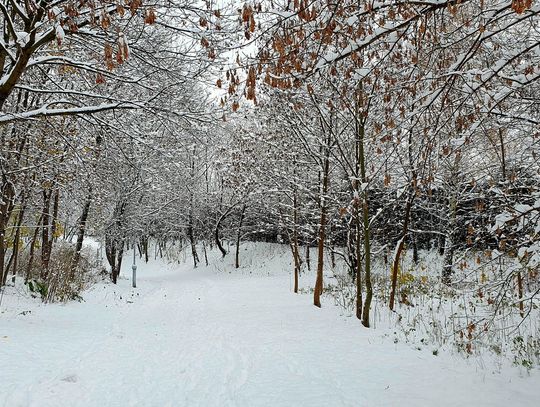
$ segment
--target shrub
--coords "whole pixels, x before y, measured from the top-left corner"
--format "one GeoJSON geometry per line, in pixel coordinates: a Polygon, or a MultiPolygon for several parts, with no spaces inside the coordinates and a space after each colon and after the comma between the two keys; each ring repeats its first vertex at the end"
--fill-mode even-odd
{"type": "Polygon", "coordinates": [[[26,268],[28,261],[28,254],[23,252],[21,264],[24,265],[18,270],[18,274],[26,274],[26,284],[31,292],[35,295],[40,297],[45,302],[65,302],[73,300],[82,300],[80,293],[94,283],[96,279],[96,274],[89,260],[91,255],[82,251],[78,265],[72,272],[71,265],[75,252],[73,247],[67,243],[63,242],[57,242],[51,254],[48,271],[43,279],[41,264],[38,258],[35,258],[32,266],[29,271],[26,268]]]}

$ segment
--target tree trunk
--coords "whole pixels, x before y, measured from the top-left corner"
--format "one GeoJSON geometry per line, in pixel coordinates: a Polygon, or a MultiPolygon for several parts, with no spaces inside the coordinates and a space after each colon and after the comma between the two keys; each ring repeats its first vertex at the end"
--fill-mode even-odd
{"type": "Polygon", "coordinates": [[[206,266],[210,265],[209,264],[207,254],[206,243],[204,239],[202,243],[203,245],[203,250],[205,261],[206,266]]]}
{"type": "Polygon", "coordinates": [[[411,236],[413,252],[413,262],[417,265],[419,261],[419,257],[418,248],[417,238],[415,233],[412,233],[411,236]]]}
{"type": "Polygon", "coordinates": [[[320,202],[320,219],[318,237],[318,253],[317,274],[314,292],[314,305],[321,308],[320,296],[322,295],[323,291],[324,248],[326,228],[327,207],[326,200],[326,195],[328,190],[329,178],[330,151],[331,133],[329,132],[327,140],[323,165],[322,184],[320,202]]]}
{"type": "Polygon", "coordinates": [[[310,253],[310,249],[309,242],[306,242],[305,252],[305,256],[306,264],[308,271],[311,271],[310,253]]]}
{"type": "Polygon", "coordinates": [[[522,275],[520,271],[518,271],[517,274],[517,286],[518,290],[519,306],[520,314],[521,318],[524,318],[525,314],[524,313],[523,290],[523,286],[522,275]]]}
{"type": "Polygon", "coordinates": [[[449,223],[447,227],[447,232],[445,238],[444,255],[443,259],[442,282],[445,284],[450,284],[452,279],[453,269],[453,261],[455,246],[454,238],[456,226],[457,206],[457,200],[453,193],[449,200],[449,223]]]}
{"type": "MultiPolygon", "coordinates": [[[[371,240],[370,231],[368,181],[366,173],[365,138],[365,121],[367,116],[367,112],[360,111],[360,104],[357,100],[356,107],[356,169],[357,178],[354,184],[354,188],[356,192],[355,201],[356,209],[356,215],[357,265],[357,273],[356,316],[360,319],[363,326],[369,327],[370,312],[373,293],[371,278],[371,240]],[[362,310],[360,311],[362,300],[362,289],[361,280],[362,269],[360,247],[361,236],[360,229],[363,233],[363,251],[366,294],[362,310]],[[360,226],[360,216],[358,208],[361,205],[362,211],[362,230],[360,226]],[[360,178],[361,184],[360,186],[358,178],[360,178]]],[[[360,81],[359,86],[359,99],[362,91],[362,84],[360,81]]]]}
{"type": "Polygon", "coordinates": [[[242,208],[238,226],[237,233],[236,243],[235,262],[235,268],[239,269],[239,258],[240,246],[241,234],[242,226],[245,214],[246,207],[245,203],[242,208]]]}
{"type": "Polygon", "coordinates": [[[321,207],[321,213],[319,229],[318,242],[318,253],[317,274],[314,292],[314,305],[321,308],[320,297],[323,291],[323,278],[324,256],[325,227],[326,223],[326,210],[321,207]]]}
{"type": "Polygon", "coordinates": [[[367,189],[364,192],[364,201],[362,206],[363,210],[363,221],[364,243],[365,281],[366,279],[366,297],[362,313],[362,324],[366,327],[370,327],[369,317],[370,319],[370,308],[372,300],[373,292],[371,278],[371,247],[370,234],[369,215],[368,198],[367,189]]]}
{"type": "Polygon", "coordinates": [[[124,244],[122,243],[120,248],[118,249],[117,254],[117,259],[116,263],[115,276],[114,283],[116,284],[118,276],[120,275],[121,270],[121,266],[123,258],[124,248],[124,244]]]}
{"type": "Polygon", "coordinates": [[[356,213],[356,222],[355,229],[356,233],[355,240],[356,251],[355,258],[355,264],[356,296],[356,317],[362,322],[362,308],[363,304],[362,285],[362,266],[361,259],[362,255],[361,242],[361,237],[362,233],[361,229],[360,214],[357,208],[356,213]]]}
{"type": "Polygon", "coordinates": [[[215,241],[217,246],[221,253],[223,258],[226,256],[227,252],[222,245],[219,236],[219,228],[220,224],[218,223],[215,228],[215,241]]]}
{"type": "MultiPolygon", "coordinates": [[[[330,241],[330,254],[331,268],[334,269],[335,269],[336,265],[335,250],[335,243],[333,238],[331,236],[330,241]]],[[[331,228],[330,234],[333,235],[333,231],[331,228]]]]}
{"type": "Polygon", "coordinates": [[[50,217],[50,203],[52,195],[52,190],[45,189],[42,191],[43,197],[42,219],[41,238],[41,266],[40,275],[41,279],[45,279],[47,277],[48,269],[49,264],[48,263],[50,257],[48,253],[49,233],[50,217]]]}
{"type": "Polygon", "coordinates": [[[149,259],[148,249],[149,245],[149,237],[144,235],[142,244],[143,246],[145,261],[145,263],[148,263],[149,259]]]}
{"type": "Polygon", "coordinates": [[[108,262],[111,267],[111,278],[113,283],[116,284],[116,277],[115,273],[116,265],[116,248],[115,243],[113,238],[110,234],[106,232],[105,235],[105,251],[106,257],[108,262]]]}
{"type": "Polygon", "coordinates": [[[221,224],[221,223],[229,214],[236,205],[231,205],[219,218],[216,224],[214,231],[214,236],[216,244],[221,253],[223,258],[226,256],[227,252],[224,247],[223,247],[219,237],[219,231],[221,224]]]}
{"type": "Polygon", "coordinates": [[[411,209],[415,194],[413,189],[409,194],[406,204],[405,212],[404,217],[404,222],[402,231],[401,236],[396,246],[396,248],[392,266],[391,291],[390,294],[389,306],[390,310],[394,310],[396,289],[397,287],[397,277],[399,268],[399,264],[401,256],[404,246],[404,242],[407,235],[411,209]]]}
{"type": "MultiPolygon", "coordinates": [[[[26,271],[25,277],[25,281],[29,280],[33,265],[33,262],[35,250],[35,246],[40,229],[39,226],[36,226],[35,228],[33,237],[30,246],[29,258],[26,271]]],[[[37,225],[41,225],[43,215],[42,213],[37,223],[37,225]]]]}
{"type": "MultiPolygon", "coordinates": [[[[188,227],[187,233],[190,244],[191,250],[194,266],[194,268],[196,268],[198,263],[199,263],[199,259],[198,254],[196,249],[196,245],[193,232],[193,228],[192,223],[188,227]]],[[[190,222],[191,223],[191,219],[190,222]]]]}
{"type": "Polygon", "coordinates": [[[23,220],[26,207],[25,200],[25,196],[23,195],[17,221],[15,228],[15,232],[13,240],[13,244],[12,253],[5,271],[6,276],[7,275],[11,266],[13,266],[13,281],[17,273],[18,264],[19,248],[20,232],[22,225],[23,220]]]}
{"type": "Polygon", "coordinates": [[[293,158],[293,202],[293,231],[291,243],[291,246],[294,263],[294,285],[293,289],[294,293],[298,293],[299,283],[299,278],[301,267],[301,260],[299,251],[298,232],[298,193],[296,185],[297,179],[297,165],[296,154],[293,158]]]}
{"type": "Polygon", "coordinates": [[[498,134],[500,143],[501,155],[500,160],[501,158],[501,176],[503,181],[506,181],[507,177],[506,172],[506,155],[505,150],[504,133],[503,128],[499,128],[498,134]]]}
{"type": "Polygon", "coordinates": [[[124,249],[124,243],[114,238],[110,239],[106,238],[106,256],[111,267],[111,279],[114,284],[117,284],[118,277],[120,273],[124,249]]]}
{"type": "Polygon", "coordinates": [[[297,214],[297,199],[295,193],[293,200],[293,237],[291,242],[294,262],[294,293],[298,293],[299,283],[299,277],[301,265],[300,255],[299,251],[298,240],[297,221],[298,223],[297,214]]]}
{"type": "MultiPolygon", "coordinates": [[[[369,317],[370,319],[370,311],[373,293],[371,278],[371,246],[370,233],[369,210],[369,200],[366,171],[366,164],[364,144],[365,134],[365,119],[361,118],[358,122],[357,136],[358,162],[362,184],[360,189],[357,181],[357,190],[361,195],[363,233],[364,241],[364,266],[366,290],[366,296],[363,307],[362,314],[362,324],[366,327],[370,326],[369,317]]],[[[359,265],[357,279],[361,278],[361,268],[359,265]]],[[[357,294],[357,299],[363,296],[357,294]]],[[[362,287],[357,285],[357,290],[362,287]]]]}
{"type": "Polygon", "coordinates": [[[216,226],[214,230],[214,238],[216,242],[216,245],[221,253],[221,257],[225,257],[227,254],[227,252],[221,243],[221,241],[219,238],[219,229],[221,225],[221,223],[225,218],[225,214],[224,214],[219,217],[219,218],[216,224],[216,226]]]}
{"type": "Polygon", "coordinates": [[[6,250],[7,248],[5,244],[6,231],[14,205],[14,201],[15,191],[12,183],[3,175],[1,192],[2,192],[0,204],[0,287],[5,285],[7,278],[7,273],[5,269],[5,262],[6,250]]]}
{"type": "MultiPolygon", "coordinates": [[[[409,232],[409,225],[411,218],[412,205],[417,193],[417,189],[418,177],[416,169],[414,165],[413,145],[412,132],[409,132],[408,141],[408,157],[411,177],[408,189],[408,194],[406,204],[402,231],[401,236],[394,253],[395,254],[392,267],[392,281],[389,305],[390,310],[394,309],[397,284],[397,277],[400,259],[403,251],[405,239],[406,239],[409,232]]],[[[417,261],[417,254],[414,254],[415,262],[417,261]]]]}
{"type": "Polygon", "coordinates": [[[75,248],[75,252],[72,259],[70,267],[70,280],[72,280],[75,275],[76,270],[79,264],[81,252],[85,235],[87,221],[92,200],[92,196],[91,191],[88,196],[84,205],[77,231],[77,239],[75,248]]]}
{"type": "Polygon", "coordinates": [[[44,202],[43,209],[44,216],[43,217],[42,240],[42,250],[41,257],[42,263],[41,278],[46,279],[48,274],[49,266],[56,229],[59,204],[59,188],[54,189],[54,198],[53,195],[53,190],[44,190],[43,193],[44,202]],[[52,215],[50,211],[51,198],[53,201],[52,215]]]}
{"type": "Polygon", "coordinates": [[[453,268],[454,247],[453,236],[453,232],[450,233],[445,240],[445,245],[443,261],[442,280],[443,284],[450,284],[452,280],[453,268]]]}

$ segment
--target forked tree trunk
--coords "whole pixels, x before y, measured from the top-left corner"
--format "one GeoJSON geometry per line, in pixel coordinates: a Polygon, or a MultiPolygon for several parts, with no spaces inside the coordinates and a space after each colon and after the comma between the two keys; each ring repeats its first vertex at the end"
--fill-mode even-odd
{"type": "MultiPolygon", "coordinates": [[[[360,111],[360,103],[357,103],[356,108],[356,171],[360,176],[361,186],[357,179],[354,186],[357,196],[355,197],[357,206],[356,215],[357,265],[357,271],[356,316],[360,319],[363,326],[370,327],[370,312],[373,293],[371,277],[371,244],[369,210],[369,202],[368,185],[366,172],[365,139],[365,116],[360,111]],[[362,308],[362,272],[364,270],[365,276],[366,295],[362,308]],[[360,246],[361,236],[360,230],[363,235],[363,251],[364,267],[362,271],[361,257],[361,250],[360,246]],[[362,221],[360,222],[359,206],[361,206],[362,212],[362,221]]],[[[358,90],[362,91],[362,85],[360,82],[358,90]]]]}
{"type": "MultiPolygon", "coordinates": [[[[287,227],[284,228],[285,232],[287,235],[289,246],[293,260],[294,265],[293,269],[294,277],[294,287],[293,289],[294,293],[298,293],[299,277],[301,262],[298,245],[298,237],[296,223],[297,219],[296,214],[295,203],[295,199],[293,199],[293,234],[289,233],[289,231],[287,227]]],[[[283,218],[283,214],[281,209],[281,207],[279,211],[282,218],[283,218]]]]}
{"type": "Polygon", "coordinates": [[[408,228],[412,204],[415,194],[414,189],[409,195],[406,205],[404,217],[404,222],[402,231],[401,236],[397,244],[393,261],[392,266],[391,290],[390,295],[389,305],[390,311],[394,309],[397,284],[397,279],[400,259],[403,251],[404,246],[404,242],[408,232],[408,228]]]}
{"type": "Polygon", "coordinates": [[[408,189],[408,193],[405,210],[403,226],[401,236],[396,248],[392,268],[392,277],[390,298],[389,305],[390,310],[394,309],[397,284],[397,278],[401,256],[404,248],[404,243],[408,233],[409,233],[409,226],[411,215],[412,205],[417,193],[417,172],[413,164],[414,161],[412,149],[412,131],[408,138],[408,146],[409,164],[411,168],[411,180],[408,189]]]}
{"type": "Polygon", "coordinates": [[[216,224],[214,231],[214,236],[216,244],[221,253],[223,258],[226,256],[227,252],[225,248],[224,248],[222,244],[219,236],[219,232],[221,225],[221,224],[225,218],[229,215],[239,202],[232,204],[228,207],[226,211],[221,214],[216,224]]]}
{"type": "Polygon", "coordinates": [[[111,267],[111,279],[114,284],[117,284],[118,277],[120,273],[124,249],[124,242],[120,241],[115,237],[107,237],[106,235],[106,240],[105,244],[106,254],[107,259],[111,267]]]}

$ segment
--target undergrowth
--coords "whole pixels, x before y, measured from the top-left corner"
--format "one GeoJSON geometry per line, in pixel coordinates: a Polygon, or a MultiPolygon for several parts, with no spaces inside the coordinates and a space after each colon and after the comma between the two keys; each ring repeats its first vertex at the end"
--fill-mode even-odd
{"type": "MultiPolygon", "coordinates": [[[[428,349],[437,356],[440,349],[452,350],[466,357],[477,356],[477,360],[482,360],[484,355],[489,354],[506,359],[527,370],[540,367],[540,334],[539,311],[540,297],[533,295],[538,292],[538,274],[533,270],[521,271],[524,288],[523,297],[519,298],[515,284],[515,261],[511,259],[499,259],[495,262],[480,252],[461,260],[455,268],[453,284],[447,285],[440,283],[441,258],[436,254],[427,251],[417,264],[413,263],[409,256],[405,256],[398,273],[397,307],[393,313],[388,308],[390,285],[389,266],[381,258],[374,259],[373,276],[374,297],[372,311],[374,326],[387,326],[394,342],[405,342],[418,349],[428,349]]],[[[330,283],[325,288],[325,294],[348,315],[355,315],[356,288],[353,280],[344,267],[337,265],[330,283]]]]}
{"type": "Polygon", "coordinates": [[[33,297],[38,297],[45,302],[57,302],[82,301],[81,293],[90,287],[97,279],[96,268],[89,259],[93,257],[84,251],[81,254],[77,267],[73,270],[71,266],[74,253],[74,248],[69,244],[59,242],[53,250],[48,267],[47,271],[43,273],[43,268],[38,260],[30,270],[25,270],[25,284],[33,297]]]}

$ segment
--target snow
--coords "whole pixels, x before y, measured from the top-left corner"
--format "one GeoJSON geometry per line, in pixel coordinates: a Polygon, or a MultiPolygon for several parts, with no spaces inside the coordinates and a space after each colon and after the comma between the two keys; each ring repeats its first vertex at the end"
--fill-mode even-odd
{"type": "Polygon", "coordinates": [[[25,32],[15,32],[17,40],[16,41],[19,46],[24,47],[27,43],[29,39],[29,34],[25,32]]]}
{"type": "Polygon", "coordinates": [[[54,6],[51,10],[51,11],[54,15],[56,17],[60,16],[61,13],[62,15],[62,11],[58,6],[54,6]]]}
{"type": "MultiPolygon", "coordinates": [[[[212,259],[210,266],[193,270],[188,258],[181,264],[168,265],[160,260],[138,265],[138,289],[131,289],[129,255],[124,263],[123,276],[118,285],[100,283],[85,294],[82,303],[42,305],[37,301],[7,292],[0,312],[0,407],[83,407],[250,406],[444,406],[473,405],[478,406],[537,405],[538,371],[522,378],[516,368],[494,372],[460,356],[440,353],[436,357],[428,350],[418,351],[405,344],[395,343],[382,335],[383,331],[362,328],[355,318],[345,317],[327,298],[320,310],[311,305],[311,296],[291,294],[290,258],[285,255],[286,246],[258,244],[241,247],[241,261],[244,265],[238,270],[231,268],[232,256],[212,259]]],[[[303,286],[311,286],[313,275],[302,275],[303,286]]]]}
{"type": "Polygon", "coordinates": [[[59,45],[60,44],[61,44],[65,37],[65,33],[63,27],[59,24],[58,24],[55,31],[56,33],[56,37],[59,45]]]}
{"type": "Polygon", "coordinates": [[[458,138],[452,139],[451,138],[450,143],[454,148],[459,148],[463,146],[466,143],[467,139],[466,137],[462,137],[458,138]]]}
{"type": "Polygon", "coordinates": [[[115,109],[116,108],[126,108],[131,109],[137,106],[131,102],[104,103],[91,106],[86,106],[71,108],[49,108],[49,106],[65,102],[61,101],[50,102],[43,106],[37,109],[15,114],[15,113],[0,114],[0,123],[8,123],[13,121],[16,119],[30,119],[47,115],[53,116],[83,114],[90,114],[102,111],[115,109]]]}

